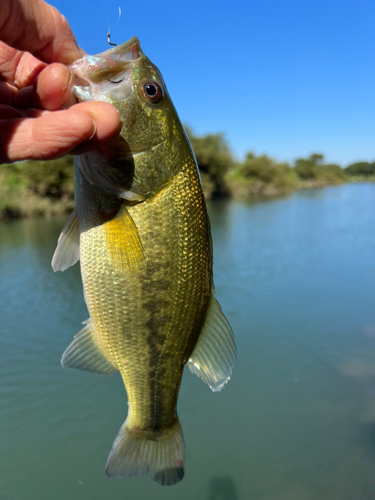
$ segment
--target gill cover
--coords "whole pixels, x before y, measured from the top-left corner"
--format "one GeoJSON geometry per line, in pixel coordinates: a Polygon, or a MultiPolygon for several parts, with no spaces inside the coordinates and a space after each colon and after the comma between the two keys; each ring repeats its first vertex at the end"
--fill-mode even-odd
{"type": "Polygon", "coordinates": [[[72,64],[70,68],[75,75],[74,92],[79,101],[102,101],[112,103],[120,113],[123,123],[119,136],[99,145],[96,150],[81,155],[77,158],[76,163],[83,175],[89,183],[99,188],[103,193],[124,199],[134,204],[140,203],[153,196],[169,183],[175,173],[171,155],[173,132],[180,123],[165,87],[165,83],[159,71],[143,53],[138,39],[134,37],[127,42],[94,56],[87,55],[72,64]]]}
{"type": "MultiPolygon", "coordinates": [[[[94,101],[108,102],[112,104],[124,103],[133,92],[132,76],[135,65],[143,55],[138,38],[133,37],[128,41],[95,56],[87,55],[73,63],[69,66],[75,76],[74,92],[79,102],[94,101]]],[[[105,193],[136,203],[144,200],[145,196],[136,190],[137,182],[135,178],[133,154],[123,137],[119,136],[100,146],[97,150],[76,157],[76,164],[88,182],[96,186],[105,193]]]]}

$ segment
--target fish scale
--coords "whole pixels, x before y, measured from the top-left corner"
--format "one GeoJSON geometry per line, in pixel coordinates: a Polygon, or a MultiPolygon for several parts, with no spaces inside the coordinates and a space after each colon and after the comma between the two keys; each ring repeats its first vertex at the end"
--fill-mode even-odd
{"type": "MultiPolygon", "coordinates": [[[[207,236],[208,232],[207,217],[203,198],[197,203],[191,204],[189,184],[200,185],[197,173],[192,178],[190,166],[190,176],[179,175],[162,194],[148,202],[127,208],[136,226],[144,251],[144,262],[132,270],[125,270],[114,267],[106,243],[106,225],[101,225],[81,234],[81,267],[86,299],[98,343],[123,376],[126,387],[133,388],[129,392],[129,425],[145,430],[158,429],[172,425],[175,419],[176,400],[184,363],[192,352],[201,328],[211,287],[209,272],[211,257],[207,236]],[[158,381],[160,366],[163,366],[163,381],[158,381]],[[183,302],[184,308],[176,308],[174,304],[183,302]],[[128,356],[132,359],[132,363],[123,363],[128,356]],[[92,247],[101,249],[93,254],[92,247]],[[196,225],[187,224],[193,218],[196,225]],[[108,287],[108,275],[113,283],[108,287]],[[159,324],[163,334],[160,340],[159,324]],[[141,385],[140,380],[149,380],[141,385]],[[201,276],[208,276],[202,281],[201,276]],[[104,296],[102,292],[108,289],[104,296]]],[[[92,192],[92,186],[85,187],[92,192]]]]}
{"type": "Polygon", "coordinates": [[[129,42],[96,56],[86,56],[72,65],[72,70],[78,77],[75,93],[80,100],[97,100],[110,102],[118,108],[124,124],[119,136],[76,158],[75,169],[75,188],[76,208],[60,235],[52,263],[54,270],[64,270],[80,258],[84,294],[90,318],[61,357],[63,366],[104,374],[120,371],[128,396],[128,415],[115,440],[107,462],[106,472],[109,476],[122,477],[146,474],[160,484],[171,485],[181,480],[184,474],[184,440],[176,409],[178,393],[185,364],[215,391],[219,391],[230,378],[236,354],[232,331],[214,296],[212,272],[212,248],[209,222],[195,158],[159,71],[141,51],[138,39],[133,37],[129,42]]]}

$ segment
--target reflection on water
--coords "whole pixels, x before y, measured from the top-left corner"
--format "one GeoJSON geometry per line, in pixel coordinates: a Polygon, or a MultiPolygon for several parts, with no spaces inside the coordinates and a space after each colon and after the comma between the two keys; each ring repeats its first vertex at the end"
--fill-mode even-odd
{"type": "Polygon", "coordinates": [[[172,488],[162,488],[143,477],[118,482],[105,477],[104,468],[108,453],[127,412],[126,396],[119,374],[106,377],[61,368],[60,356],[87,318],[78,267],[54,275],[49,265],[64,219],[26,220],[0,225],[0,437],[0,495],[9,500],[67,500],[120,499],[209,500],[374,500],[375,424],[375,184],[363,184],[294,193],[288,198],[250,204],[222,202],[209,205],[214,245],[215,284],[218,297],[237,337],[238,359],[232,379],[223,392],[214,394],[188,371],[184,374],[178,408],[186,443],[186,472],[184,480],[172,488]]]}
{"type": "Polygon", "coordinates": [[[359,359],[349,359],[339,367],[339,371],[344,375],[346,375],[364,381],[375,378],[375,363],[367,363],[359,359]]]}
{"type": "Polygon", "coordinates": [[[239,499],[235,482],[228,476],[224,476],[211,479],[209,487],[209,494],[206,500],[239,500],[239,499]]]}

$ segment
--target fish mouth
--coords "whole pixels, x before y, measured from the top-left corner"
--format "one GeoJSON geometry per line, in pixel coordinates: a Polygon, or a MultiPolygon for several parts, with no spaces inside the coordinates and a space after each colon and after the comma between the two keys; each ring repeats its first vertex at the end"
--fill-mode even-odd
{"type": "Polygon", "coordinates": [[[139,58],[142,54],[142,52],[139,39],[134,36],[127,41],[117,46],[111,48],[97,55],[96,57],[107,57],[115,58],[122,61],[128,60],[135,60],[139,58]]]}
{"type": "MultiPolygon", "coordinates": [[[[108,92],[112,93],[111,88],[114,84],[129,81],[134,67],[136,63],[143,55],[138,38],[133,36],[130,40],[96,55],[87,55],[68,66],[75,75],[74,92],[79,101],[99,100],[111,102],[111,97],[108,92]]],[[[121,98],[125,97],[123,88],[121,98]]]]}
{"type": "Polygon", "coordinates": [[[139,41],[137,37],[132,37],[131,39],[118,46],[112,48],[100,54],[93,56],[87,56],[87,75],[93,83],[98,83],[106,79],[109,79],[124,71],[127,66],[134,65],[134,61],[136,61],[141,57],[142,53],[139,41]]]}

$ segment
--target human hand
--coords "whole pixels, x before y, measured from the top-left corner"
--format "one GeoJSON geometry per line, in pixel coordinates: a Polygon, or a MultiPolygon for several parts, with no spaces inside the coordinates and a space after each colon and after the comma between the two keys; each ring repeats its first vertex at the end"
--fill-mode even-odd
{"type": "Polygon", "coordinates": [[[121,130],[121,120],[118,112],[111,104],[99,102],[88,102],[77,104],[72,92],[73,76],[65,65],[83,56],[67,21],[55,8],[40,0],[1,0],[0,23],[0,163],[4,163],[27,159],[47,160],[61,157],[68,153],[77,154],[94,149],[99,142],[116,136],[121,130]],[[69,109],[64,109],[73,104],[69,109]]]}

